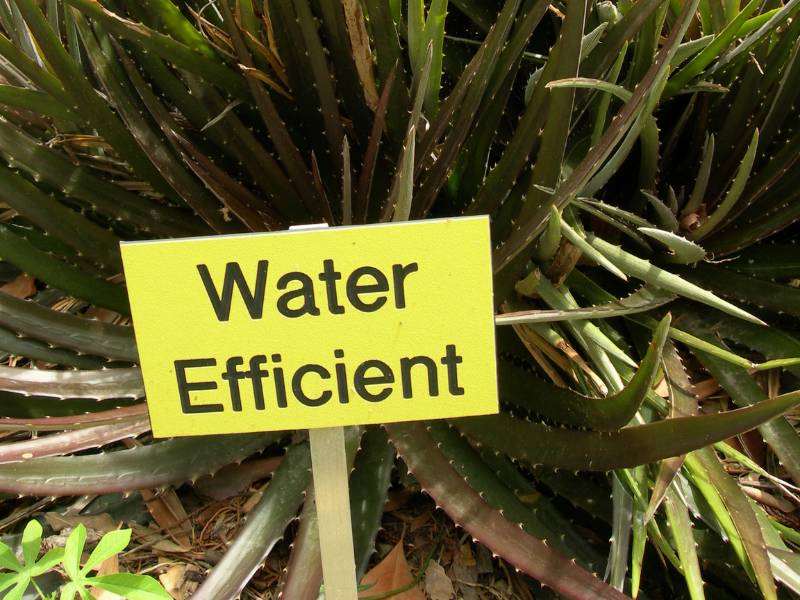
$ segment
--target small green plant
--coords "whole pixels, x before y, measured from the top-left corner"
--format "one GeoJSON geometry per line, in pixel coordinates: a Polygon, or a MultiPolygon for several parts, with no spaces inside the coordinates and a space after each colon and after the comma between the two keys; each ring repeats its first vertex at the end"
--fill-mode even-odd
{"type": "Polygon", "coordinates": [[[126,573],[92,576],[88,575],[106,560],[123,551],[130,542],[131,529],[124,529],[107,532],[81,567],[81,558],[86,540],[87,532],[84,524],[79,524],[68,537],[65,547],[52,549],[37,560],[41,551],[42,527],[38,521],[32,520],[26,526],[22,536],[22,549],[24,564],[20,563],[12,549],[0,541],[0,567],[10,573],[0,573],[0,593],[10,587],[3,600],[19,600],[31,583],[42,598],[50,599],[55,596],[45,594],[36,583],[35,578],[54,568],[60,563],[68,580],[61,589],[60,600],[73,600],[77,594],[83,600],[91,600],[90,590],[93,586],[132,600],[146,600],[171,599],[169,595],[157,581],[149,576],[126,573]]]}

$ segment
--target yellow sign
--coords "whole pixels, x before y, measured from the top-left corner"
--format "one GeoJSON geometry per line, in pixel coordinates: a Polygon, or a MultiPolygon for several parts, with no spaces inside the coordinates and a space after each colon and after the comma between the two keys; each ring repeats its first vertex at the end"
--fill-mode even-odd
{"type": "Polygon", "coordinates": [[[497,413],[497,400],[489,223],[485,216],[391,224],[185,239],[122,243],[122,254],[153,432],[157,437],[296,429],[428,419],[497,413]]]}

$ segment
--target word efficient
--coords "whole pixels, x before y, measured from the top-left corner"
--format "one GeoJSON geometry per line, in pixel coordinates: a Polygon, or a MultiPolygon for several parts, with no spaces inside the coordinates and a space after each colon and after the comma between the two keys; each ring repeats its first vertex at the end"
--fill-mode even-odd
{"type": "MultiPolygon", "coordinates": [[[[359,399],[374,403],[383,401],[399,392],[405,400],[414,397],[414,382],[426,384],[425,392],[428,397],[440,396],[440,371],[446,380],[447,393],[452,396],[464,395],[464,389],[459,385],[458,366],[464,359],[457,354],[455,345],[448,343],[442,356],[437,360],[424,355],[401,358],[394,368],[382,360],[372,359],[360,362],[349,376],[347,363],[339,360],[331,368],[310,362],[288,372],[283,368],[281,354],[251,356],[244,369],[245,360],[241,355],[226,359],[224,371],[217,371],[213,379],[189,376],[189,370],[202,369],[208,374],[208,368],[217,366],[217,361],[212,358],[181,360],[174,361],[182,412],[186,414],[221,412],[226,411],[226,406],[218,402],[202,402],[202,396],[195,392],[218,390],[222,381],[227,383],[230,410],[241,412],[243,408],[241,384],[246,379],[251,387],[253,404],[255,410],[266,410],[269,406],[287,408],[291,399],[309,407],[320,407],[335,399],[340,404],[349,404],[352,390],[359,399]],[[271,379],[269,401],[265,396],[264,379],[271,379]]],[[[344,351],[338,348],[333,354],[336,359],[344,359],[344,351]]],[[[212,398],[220,398],[216,392],[212,398]]]]}

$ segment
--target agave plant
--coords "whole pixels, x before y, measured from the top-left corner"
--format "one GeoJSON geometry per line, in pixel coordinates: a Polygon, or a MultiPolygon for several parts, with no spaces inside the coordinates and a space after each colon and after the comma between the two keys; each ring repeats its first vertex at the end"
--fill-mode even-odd
{"type": "Polygon", "coordinates": [[[439,507],[474,538],[516,568],[568,598],[619,598],[645,591],[657,595],[763,597],[800,592],[799,536],[784,513],[752,499],[725,466],[736,462],[784,502],[799,505],[800,439],[788,412],[799,403],[800,252],[792,240],[800,216],[797,99],[800,89],[800,0],[756,1],[430,0],[382,1],[2,0],[0,4],[0,177],[2,278],[8,283],[24,272],[36,283],[24,293],[0,293],[4,441],[0,445],[0,490],[22,495],[65,496],[160,488],[193,480],[277,444],[286,456],[239,535],[193,597],[216,600],[236,597],[298,513],[300,521],[282,591],[289,598],[317,598],[321,581],[307,443],[291,432],[151,441],[118,246],[118,241],[275,230],[302,223],[354,224],[467,214],[492,216],[502,412],[495,416],[348,430],[357,570],[362,574],[370,561],[397,455],[439,507]],[[748,454],[736,436],[755,427],[768,449],[766,462],[748,454]],[[610,545],[587,540],[575,520],[612,535],[610,545]]]}

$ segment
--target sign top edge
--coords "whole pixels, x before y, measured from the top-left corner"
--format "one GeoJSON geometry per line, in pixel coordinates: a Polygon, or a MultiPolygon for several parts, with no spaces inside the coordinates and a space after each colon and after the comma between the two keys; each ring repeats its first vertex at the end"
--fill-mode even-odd
{"type": "Polygon", "coordinates": [[[331,227],[316,226],[312,224],[304,225],[296,229],[289,229],[274,231],[254,232],[231,234],[215,234],[204,236],[195,236],[175,238],[165,238],[150,240],[142,240],[120,241],[120,246],[127,246],[172,243],[192,242],[197,240],[232,239],[239,239],[257,236],[298,235],[313,233],[319,234],[358,229],[390,227],[404,225],[419,225],[440,223],[452,221],[489,221],[489,215],[476,215],[413,220],[412,221],[374,223],[359,225],[339,225],[331,227]]]}

